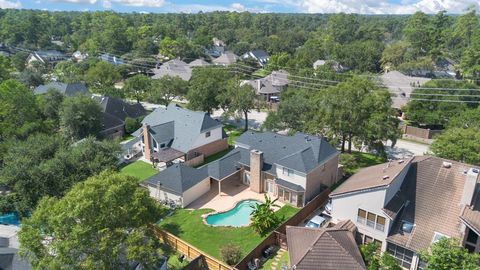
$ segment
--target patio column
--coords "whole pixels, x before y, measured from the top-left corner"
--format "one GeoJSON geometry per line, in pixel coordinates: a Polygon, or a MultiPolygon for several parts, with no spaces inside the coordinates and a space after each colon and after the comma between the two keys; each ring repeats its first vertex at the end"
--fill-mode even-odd
{"type": "Polygon", "coordinates": [[[218,181],[218,194],[221,195],[221,181],[218,181]]]}

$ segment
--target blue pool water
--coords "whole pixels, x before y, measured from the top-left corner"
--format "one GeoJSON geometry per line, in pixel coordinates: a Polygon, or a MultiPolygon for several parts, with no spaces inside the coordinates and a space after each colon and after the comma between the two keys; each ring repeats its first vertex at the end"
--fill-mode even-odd
{"type": "Polygon", "coordinates": [[[229,226],[238,227],[248,225],[250,219],[250,215],[253,210],[251,206],[258,204],[260,203],[255,200],[245,200],[240,202],[232,209],[226,212],[215,214],[210,215],[206,217],[206,223],[210,225],[219,226],[229,226]]]}
{"type": "Polygon", "coordinates": [[[14,225],[19,226],[20,224],[20,222],[18,216],[14,213],[6,213],[8,214],[0,215],[0,224],[14,225]]]}

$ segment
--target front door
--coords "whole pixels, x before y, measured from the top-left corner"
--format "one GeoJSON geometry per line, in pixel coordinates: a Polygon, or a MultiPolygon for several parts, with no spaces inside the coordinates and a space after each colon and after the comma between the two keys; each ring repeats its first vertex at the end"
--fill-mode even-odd
{"type": "Polygon", "coordinates": [[[250,173],[246,172],[244,172],[243,183],[248,186],[250,186],[250,173]]]}
{"type": "Polygon", "coordinates": [[[284,190],[283,196],[283,200],[287,202],[290,202],[290,192],[286,190],[284,190]]]}

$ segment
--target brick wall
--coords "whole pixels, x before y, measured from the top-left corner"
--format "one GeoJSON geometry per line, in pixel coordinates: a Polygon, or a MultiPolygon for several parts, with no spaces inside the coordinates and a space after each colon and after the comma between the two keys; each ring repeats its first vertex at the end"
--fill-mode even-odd
{"type": "Polygon", "coordinates": [[[226,137],[225,139],[221,139],[210,143],[191,150],[187,153],[187,159],[190,159],[196,157],[194,153],[200,153],[207,157],[227,149],[228,147],[228,142],[226,137]]]}

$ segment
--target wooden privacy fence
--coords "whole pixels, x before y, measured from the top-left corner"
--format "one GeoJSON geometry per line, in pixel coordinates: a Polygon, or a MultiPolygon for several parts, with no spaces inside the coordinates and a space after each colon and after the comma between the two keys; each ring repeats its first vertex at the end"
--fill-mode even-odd
{"type": "Polygon", "coordinates": [[[416,127],[406,125],[402,127],[403,129],[403,133],[408,136],[419,137],[417,138],[426,139],[432,139],[434,136],[442,133],[442,130],[435,130],[427,129],[416,127]]]}
{"type": "MultiPolygon", "coordinates": [[[[186,256],[190,260],[196,259],[200,256],[202,256],[206,265],[207,265],[209,270],[233,270],[234,268],[228,265],[221,261],[216,259],[184,241],[177,237],[153,225],[151,227],[155,235],[159,240],[160,242],[165,244],[169,246],[178,252],[186,256]]],[[[205,240],[208,241],[208,239],[205,240]]]]}
{"type": "Polygon", "coordinates": [[[277,245],[287,250],[286,226],[296,226],[299,224],[327,201],[331,192],[329,188],[327,188],[309,202],[293,216],[282,224],[274,231],[267,236],[264,240],[247,255],[235,266],[236,269],[241,270],[248,269],[248,263],[253,261],[256,258],[262,258],[262,251],[267,247],[273,245],[277,245]]]}

